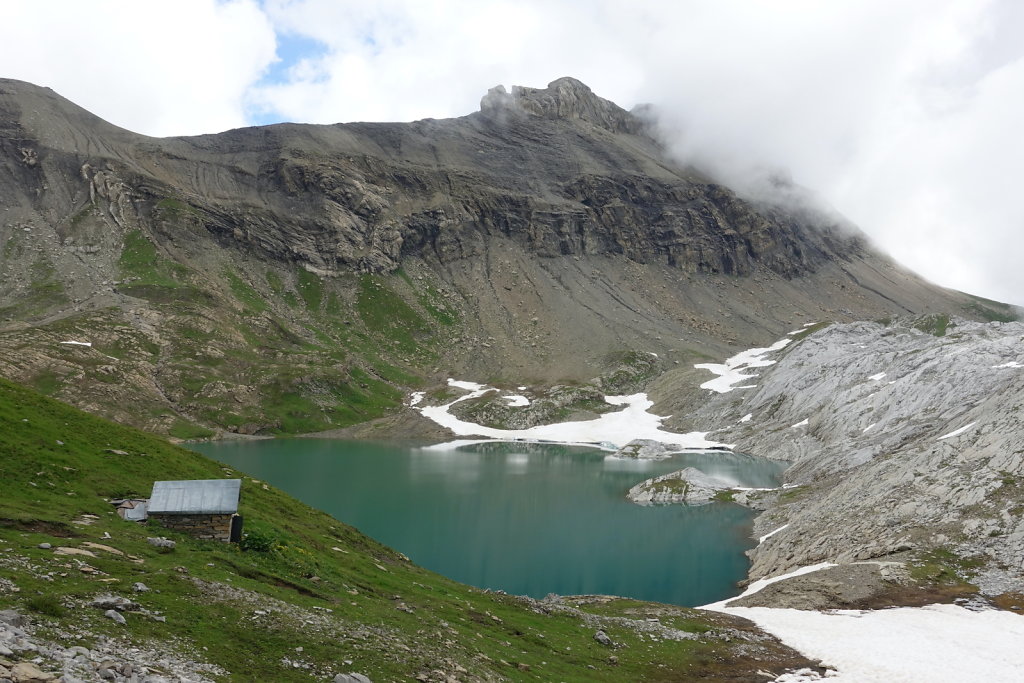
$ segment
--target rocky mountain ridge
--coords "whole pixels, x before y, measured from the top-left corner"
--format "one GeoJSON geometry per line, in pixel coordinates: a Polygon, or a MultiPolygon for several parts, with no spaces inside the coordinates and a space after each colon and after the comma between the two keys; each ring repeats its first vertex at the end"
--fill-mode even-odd
{"type": "Polygon", "coordinates": [[[458,119],[320,126],[283,124],[187,138],[152,139],[114,127],[45,89],[6,79],[0,86],[0,373],[81,406],[148,429],[188,438],[230,431],[248,433],[306,432],[360,423],[396,412],[409,388],[435,389],[453,373],[538,386],[586,381],[614,368],[624,354],[657,353],[662,373],[778,333],[807,319],[850,320],[931,311],[989,318],[1008,315],[998,304],[935,288],[875,252],[861,236],[822,214],[751,202],[666,156],[646,120],[603,100],[572,78],[543,87],[486,94],[481,111],[458,119]]]}

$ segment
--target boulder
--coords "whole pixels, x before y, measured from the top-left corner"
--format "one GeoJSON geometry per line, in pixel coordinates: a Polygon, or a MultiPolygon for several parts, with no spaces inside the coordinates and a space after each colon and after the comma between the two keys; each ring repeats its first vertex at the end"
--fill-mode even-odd
{"type": "Polygon", "coordinates": [[[350,673],[346,674],[338,674],[333,678],[333,683],[372,683],[370,679],[364,675],[359,673],[350,673]]]}
{"type": "Polygon", "coordinates": [[[655,440],[645,439],[634,439],[614,453],[613,457],[644,459],[653,459],[658,460],[668,458],[673,453],[679,450],[678,444],[666,444],[655,440]]]}

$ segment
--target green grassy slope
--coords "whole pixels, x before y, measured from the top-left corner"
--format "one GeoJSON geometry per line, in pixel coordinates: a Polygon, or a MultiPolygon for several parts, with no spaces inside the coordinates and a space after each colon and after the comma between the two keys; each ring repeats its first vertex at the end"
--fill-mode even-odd
{"type": "Polygon", "coordinates": [[[0,606],[29,614],[42,633],[78,633],[74,643],[90,647],[105,636],[141,646],[191,652],[223,669],[222,680],[326,681],[339,671],[361,671],[375,681],[422,679],[584,681],[619,680],[746,680],[755,670],[807,665],[797,655],[740,620],[686,609],[622,600],[566,600],[554,605],[472,589],[415,566],[403,556],[269,486],[159,438],[97,418],[0,379],[0,572],[8,583],[0,587],[0,606]],[[248,547],[195,540],[154,526],[122,521],[106,498],[148,494],[155,479],[243,477],[241,512],[245,515],[248,547]],[[111,592],[131,598],[167,622],[128,611],[128,628],[116,624],[88,605],[95,596],[111,592]],[[642,634],[655,616],[663,626],[696,635],[684,641],[642,634]],[[94,555],[65,556],[36,546],[42,543],[88,550],[94,555]],[[178,547],[165,553],[147,543],[147,536],[174,538],[178,547]],[[592,636],[602,627],[618,647],[601,646],[592,636]],[[154,590],[134,595],[129,586],[140,580],[154,590]],[[86,543],[100,543],[111,549],[89,548],[86,543]]]}

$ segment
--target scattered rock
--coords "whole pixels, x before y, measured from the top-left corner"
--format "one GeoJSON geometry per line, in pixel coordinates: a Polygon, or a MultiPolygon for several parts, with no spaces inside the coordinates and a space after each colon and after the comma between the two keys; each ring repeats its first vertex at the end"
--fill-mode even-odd
{"type": "Polygon", "coordinates": [[[91,606],[98,609],[124,611],[137,611],[141,609],[141,605],[123,597],[110,595],[101,595],[93,599],[91,606]]]}
{"type": "Polygon", "coordinates": [[[176,546],[176,542],[162,537],[147,537],[147,542],[155,547],[161,548],[174,549],[176,546]]]}
{"type": "Polygon", "coordinates": [[[348,674],[338,674],[333,678],[333,683],[372,683],[371,679],[360,673],[350,673],[348,674]]]}
{"type": "Polygon", "coordinates": [[[104,616],[108,617],[117,623],[122,625],[126,624],[126,620],[122,614],[116,610],[110,609],[104,612],[104,616]]]}
{"type": "Polygon", "coordinates": [[[11,679],[17,683],[31,683],[53,681],[56,677],[55,675],[41,671],[37,665],[31,662],[22,661],[15,664],[11,669],[11,679]]]}
{"type": "Polygon", "coordinates": [[[81,544],[81,545],[86,548],[94,550],[101,550],[119,556],[124,556],[123,552],[117,549],[107,545],[86,541],[81,544]]]}
{"type": "Polygon", "coordinates": [[[52,544],[45,542],[38,544],[37,548],[47,550],[53,548],[52,544]]]}
{"type": "Polygon", "coordinates": [[[23,627],[27,625],[28,621],[26,617],[13,610],[2,610],[0,613],[0,621],[14,627],[23,627]]]}
{"type": "Polygon", "coordinates": [[[615,646],[613,642],[604,630],[597,630],[594,635],[594,640],[600,644],[609,647],[615,646]]]}
{"type": "Polygon", "coordinates": [[[79,548],[61,546],[54,549],[54,555],[72,555],[92,557],[96,557],[95,553],[91,552],[91,551],[79,548]]]}
{"type": "Polygon", "coordinates": [[[147,585],[141,582],[136,582],[132,584],[132,589],[136,592],[140,593],[147,592],[151,590],[147,585]]]}

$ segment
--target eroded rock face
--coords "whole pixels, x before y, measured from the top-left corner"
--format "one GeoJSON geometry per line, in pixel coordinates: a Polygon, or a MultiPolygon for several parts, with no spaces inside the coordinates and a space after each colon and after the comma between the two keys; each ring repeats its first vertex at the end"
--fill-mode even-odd
{"type": "Polygon", "coordinates": [[[121,231],[141,226],[158,233],[154,220],[173,218],[176,227],[215,237],[223,246],[299,262],[317,272],[392,272],[405,256],[428,254],[443,262],[479,256],[484,241],[499,235],[514,239],[541,256],[620,254],[638,262],[657,261],[691,272],[746,274],[759,262],[787,277],[812,270],[817,262],[864,248],[860,237],[826,222],[811,226],[802,218],[748,202],[692,171],[672,166],[642,119],[601,98],[576,79],[562,78],[543,88],[494,89],[483,98],[481,112],[457,119],[420,121],[408,124],[357,124],[239,129],[218,135],[156,140],[114,129],[54,96],[5,80],[0,118],[14,126],[19,140],[35,140],[31,165],[24,161],[23,141],[10,162],[17,181],[4,194],[61,225],[63,243],[86,254],[112,246],[87,218],[92,205],[121,231]],[[29,123],[21,120],[25,106],[43,110],[29,123]],[[74,136],[50,131],[61,125],[74,130],[74,136]],[[70,125],[60,117],[78,116],[70,125]],[[110,149],[106,155],[84,150],[110,149]]]}

